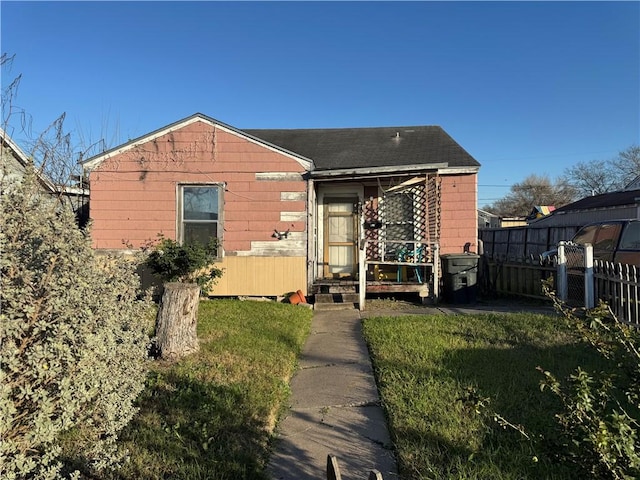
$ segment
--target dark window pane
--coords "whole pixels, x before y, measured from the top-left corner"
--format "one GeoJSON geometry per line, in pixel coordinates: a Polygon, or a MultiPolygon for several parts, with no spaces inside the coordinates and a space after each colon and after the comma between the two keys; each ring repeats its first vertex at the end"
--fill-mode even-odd
{"type": "Polygon", "coordinates": [[[595,239],[595,235],[597,231],[598,227],[596,225],[592,225],[583,228],[582,230],[577,233],[573,239],[573,242],[583,244],[589,243],[593,244],[595,239]]]}
{"type": "Polygon", "coordinates": [[[598,230],[596,242],[593,245],[594,249],[599,250],[605,250],[610,251],[615,248],[615,241],[618,237],[621,226],[620,224],[614,224],[610,225],[604,225],[598,230]]]}
{"type": "Polygon", "coordinates": [[[192,243],[197,241],[203,245],[207,245],[211,240],[213,238],[217,238],[217,223],[192,223],[184,222],[184,234],[183,241],[185,244],[192,243]]]}
{"type": "Polygon", "coordinates": [[[218,220],[218,187],[183,187],[183,208],[184,212],[183,216],[184,220],[218,220]]]}
{"type": "Polygon", "coordinates": [[[628,225],[623,234],[623,237],[619,249],[640,249],[640,222],[633,222],[628,225]]]}

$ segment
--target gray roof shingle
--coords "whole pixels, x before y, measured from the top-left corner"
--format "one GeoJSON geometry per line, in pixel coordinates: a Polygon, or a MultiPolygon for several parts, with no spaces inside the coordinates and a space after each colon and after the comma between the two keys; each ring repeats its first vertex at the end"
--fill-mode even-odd
{"type": "Polygon", "coordinates": [[[480,167],[479,163],[456,142],[440,126],[413,126],[407,127],[342,128],[324,129],[240,129],[247,134],[312,160],[316,170],[327,170],[349,168],[371,168],[422,164],[426,165],[447,163],[449,167],[480,167]]]}
{"type": "Polygon", "coordinates": [[[555,215],[563,212],[601,208],[606,208],[637,204],[640,200],[640,190],[627,190],[607,193],[586,197],[557,209],[552,213],[555,215]]]}

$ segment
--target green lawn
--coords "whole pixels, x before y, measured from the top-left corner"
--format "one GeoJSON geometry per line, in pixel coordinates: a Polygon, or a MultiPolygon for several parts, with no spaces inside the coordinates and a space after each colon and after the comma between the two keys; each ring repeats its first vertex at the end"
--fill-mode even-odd
{"type": "Polygon", "coordinates": [[[539,366],[564,378],[578,365],[599,367],[600,358],[588,348],[578,343],[561,318],[530,314],[492,315],[494,314],[457,316],[447,315],[370,318],[364,321],[364,330],[372,356],[383,403],[387,413],[403,479],[564,479],[577,478],[576,471],[558,458],[559,441],[553,415],[560,409],[557,400],[551,393],[539,389],[542,374],[535,368],[539,366]],[[493,411],[528,434],[530,441],[514,428],[496,422],[493,411]]]}
{"type": "Polygon", "coordinates": [[[297,356],[310,330],[312,310],[278,303],[227,300],[201,301],[198,319],[198,333],[201,343],[201,352],[172,365],[154,361],[147,387],[139,401],[140,412],[121,437],[124,444],[130,451],[130,462],[109,478],[126,479],[263,479],[265,463],[268,458],[268,441],[277,415],[285,406],[289,394],[288,381],[295,368],[297,356]]]}

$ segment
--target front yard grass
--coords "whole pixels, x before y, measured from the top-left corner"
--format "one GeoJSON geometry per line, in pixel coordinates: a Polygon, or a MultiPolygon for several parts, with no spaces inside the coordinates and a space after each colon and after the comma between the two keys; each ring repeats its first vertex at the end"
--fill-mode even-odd
{"type": "Polygon", "coordinates": [[[575,469],[559,459],[559,437],[553,414],[561,408],[555,396],[539,388],[543,375],[535,368],[539,366],[564,378],[579,365],[596,369],[602,368],[600,357],[578,341],[560,317],[530,314],[485,314],[459,316],[443,315],[370,318],[364,321],[364,331],[369,347],[397,455],[401,477],[405,480],[422,479],[577,479],[575,469]],[[521,429],[531,440],[510,426],[504,426],[506,421],[521,429]]]}
{"type": "Polygon", "coordinates": [[[275,303],[228,300],[215,300],[200,302],[198,318],[198,334],[202,351],[173,364],[154,361],[146,389],[139,399],[140,412],[120,437],[130,454],[130,461],[119,471],[111,474],[113,479],[264,479],[271,430],[279,412],[285,407],[289,392],[288,381],[294,370],[299,352],[310,330],[312,311],[295,306],[275,303]]]}

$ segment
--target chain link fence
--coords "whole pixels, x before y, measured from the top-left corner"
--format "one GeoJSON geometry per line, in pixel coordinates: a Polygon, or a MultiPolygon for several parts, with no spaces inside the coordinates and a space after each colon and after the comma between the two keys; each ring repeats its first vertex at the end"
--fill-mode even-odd
{"type": "Polygon", "coordinates": [[[558,297],[570,305],[577,306],[583,306],[587,308],[593,308],[594,303],[593,247],[589,244],[581,245],[568,242],[560,242],[558,246],[557,263],[558,297]]]}
{"type": "Polygon", "coordinates": [[[568,243],[564,245],[564,252],[565,256],[567,293],[566,302],[572,306],[584,305],[585,297],[585,249],[584,245],[568,243]]]}

